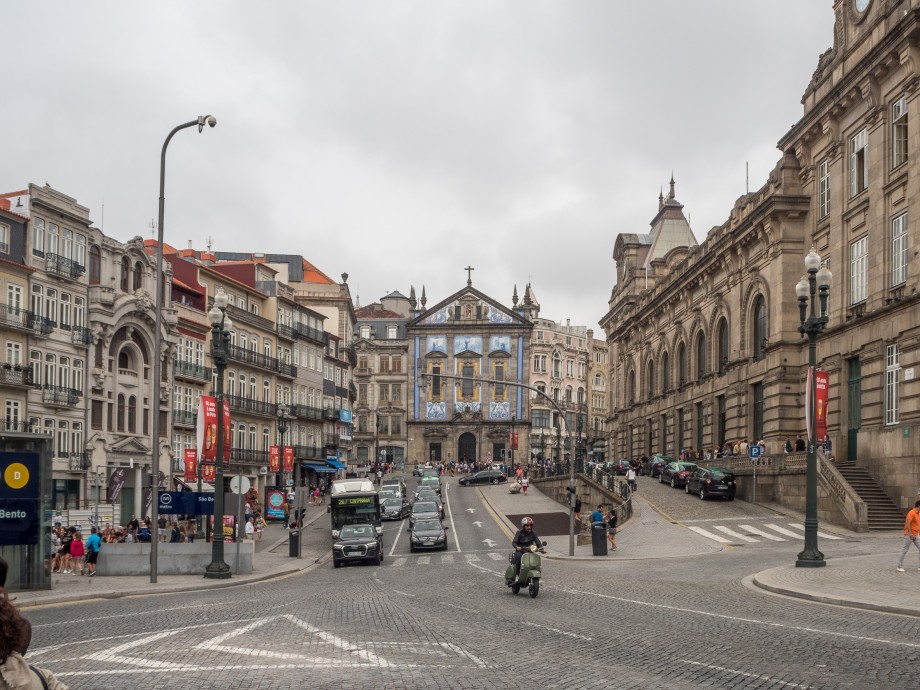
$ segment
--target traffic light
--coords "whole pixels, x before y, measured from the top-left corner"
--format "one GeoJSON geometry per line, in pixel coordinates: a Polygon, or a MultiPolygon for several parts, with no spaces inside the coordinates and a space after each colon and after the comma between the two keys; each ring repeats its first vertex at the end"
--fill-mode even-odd
{"type": "Polygon", "coordinates": [[[503,462],[505,459],[505,450],[503,447],[500,452],[500,457],[503,462]]]}

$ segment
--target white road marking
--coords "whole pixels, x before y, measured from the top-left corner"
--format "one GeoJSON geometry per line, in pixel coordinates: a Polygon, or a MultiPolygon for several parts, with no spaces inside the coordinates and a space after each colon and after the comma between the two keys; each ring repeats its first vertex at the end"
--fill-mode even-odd
{"type": "Polygon", "coordinates": [[[452,510],[448,501],[447,506],[448,517],[450,522],[450,530],[453,535],[454,540],[456,545],[456,552],[462,552],[462,549],[460,545],[459,538],[455,525],[452,510]]]}
{"type": "Polygon", "coordinates": [[[480,560],[478,556],[472,553],[467,553],[466,555],[465,553],[465,558],[468,563],[477,562],[480,560]]]}
{"type": "Polygon", "coordinates": [[[543,629],[552,632],[570,637],[587,641],[592,641],[592,638],[550,627],[533,623],[522,621],[521,624],[527,626],[543,629]]]}
{"type": "Polygon", "coordinates": [[[408,559],[404,557],[400,558],[397,558],[391,562],[392,567],[396,567],[404,565],[405,563],[408,559]]]}
{"type": "MultiPolygon", "coordinates": [[[[157,609],[158,612],[165,612],[198,608],[208,608],[221,607],[240,602],[227,601],[223,602],[216,602],[212,604],[193,605],[161,609],[157,609]]],[[[130,613],[124,614],[78,619],[71,622],[76,623],[82,623],[89,622],[112,619],[118,619],[128,617],[134,617],[138,614],[130,613]]],[[[56,626],[61,624],[58,622],[55,623],[32,625],[33,630],[45,627],[56,626]]],[[[285,604],[282,606],[287,606],[290,604],[285,604]]]]}
{"type": "Polygon", "coordinates": [[[454,562],[454,559],[452,554],[446,554],[441,557],[441,562],[445,564],[450,564],[454,562]]]}
{"type": "Polygon", "coordinates": [[[467,507],[466,512],[471,513],[471,514],[476,512],[476,509],[474,508],[468,508],[467,507]]]}
{"type": "Polygon", "coordinates": [[[793,532],[777,525],[770,523],[765,523],[763,526],[775,531],[786,536],[791,537],[795,539],[800,539],[802,535],[793,532]]]}
{"type": "MultiPolygon", "coordinates": [[[[841,537],[829,534],[819,531],[816,532],[818,537],[826,539],[837,540],[843,539],[841,537]]],[[[787,523],[792,527],[799,529],[804,533],[805,528],[803,524],[797,523],[787,523]]]]}
{"type": "Polygon", "coordinates": [[[400,523],[395,537],[394,537],[392,546],[388,556],[393,556],[397,545],[400,534],[403,532],[403,528],[405,524],[405,518],[400,523]]]}
{"type": "Polygon", "coordinates": [[[137,657],[123,656],[119,653],[141,646],[146,646],[155,641],[178,634],[178,630],[158,633],[132,641],[88,655],[82,658],[113,663],[125,663],[141,667],[153,669],[168,669],[173,670],[183,668],[184,664],[179,664],[137,657]]]}
{"type": "Polygon", "coordinates": [[[749,532],[757,535],[769,540],[780,542],[786,541],[785,539],[776,536],[765,532],[750,525],[742,524],[738,526],[742,528],[749,532]]]}
{"type": "Polygon", "coordinates": [[[506,560],[506,556],[503,555],[498,553],[493,552],[489,552],[488,554],[489,558],[493,560],[500,561],[506,560]]]}
{"type": "Polygon", "coordinates": [[[696,526],[688,526],[688,530],[689,529],[705,537],[724,544],[732,544],[731,540],[725,538],[721,536],[708,531],[696,526]]]}
{"type": "Polygon", "coordinates": [[[442,605],[461,610],[466,612],[473,613],[479,613],[475,609],[471,609],[447,602],[442,602],[439,603],[442,605]]]}
{"type": "Polygon", "coordinates": [[[714,528],[737,539],[750,543],[759,543],[758,540],[752,538],[734,531],[724,526],[718,525],[713,527],[714,528]]]}
{"type": "Polygon", "coordinates": [[[496,541],[489,539],[485,539],[481,542],[484,543],[488,546],[489,549],[494,548],[497,543],[496,541]]]}
{"type": "Polygon", "coordinates": [[[468,652],[467,652],[455,644],[447,642],[442,642],[441,645],[454,651],[459,655],[463,656],[469,659],[480,668],[486,668],[488,665],[479,658],[468,652]]]}
{"type": "Polygon", "coordinates": [[[403,596],[410,597],[410,598],[415,597],[415,595],[410,593],[408,593],[398,590],[394,590],[393,589],[394,593],[399,594],[403,596]]]}
{"type": "Polygon", "coordinates": [[[429,556],[423,556],[418,559],[417,563],[420,565],[429,565],[431,562],[431,557],[429,556]]]}
{"type": "Polygon", "coordinates": [[[707,669],[721,671],[729,674],[753,679],[770,681],[771,685],[777,684],[781,687],[794,688],[808,688],[812,685],[801,685],[780,680],[772,676],[761,675],[709,664],[688,660],[683,660],[684,663],[702,667],[707,669]]]}
{"type": "Polygon", "coordinates": [[[475,521],[471,524],[473,524],[478,527],[481,528],[483,523],[482,521],[475,521]]]}

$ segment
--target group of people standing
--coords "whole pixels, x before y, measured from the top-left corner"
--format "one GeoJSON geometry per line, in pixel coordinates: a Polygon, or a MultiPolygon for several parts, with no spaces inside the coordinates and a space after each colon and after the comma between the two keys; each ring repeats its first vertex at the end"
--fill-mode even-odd
{"type": "Polygon", "coordinates": [[[58,523],[52,528],[50,536],[51,572],[59,574],[73,574],[86,575],[93,577],[96,573],[96,563],[102,542],[95,527],[91,527],[91,533],[84,543],[81,531],[73,526],[65,528],[58,523]]]}

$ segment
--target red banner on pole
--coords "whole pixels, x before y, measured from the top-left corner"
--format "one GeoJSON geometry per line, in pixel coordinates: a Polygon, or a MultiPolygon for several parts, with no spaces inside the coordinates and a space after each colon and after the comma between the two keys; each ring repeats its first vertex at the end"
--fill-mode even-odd
{"type": "Polygon", "coordinates": [[[202,471],[202,478],[204,482],[210,483],[214,483],[215,479],[215,464],[206,464],[202,463],[201,467],[202,471]]]}
{"type": "Polygon", "coordinates": [[[223,420],[224,442],[223,446],[224,454],[224,464],[229,465],[231,460],[232,440],[232,430],[230,406],[228,400],[223,400],[223,420]]]}
{"type": "Polygon", "coordinates": [[[827,416],[829,377],[828,371],[817,370],[815,374],[816,420],[816,439],[820,445],[827,436],[827,416]]]}
{"type": "Polygon", "coordinates": [[[518,449],[518,433],[516,432],[511,434],[511,449],[516,450],[518,449]]]}
{"type": "Polygon", "coordinates": [[[184,453],[184,459],[185,481],[196,481],[198,476],[197,451],[194,449],[186,449],[184,453]]]}
{"type": "Polygon", "coordinates": [[[277,473],[281,471],[281,450],[280,446],[272,445],[269,450],[269,471],[272,473],[277,473]]]}
{"type": "Polygon", "coordinates": [[[294,466],[294,448],[291,446],[285,446],[283,449],[283,468],[284,472],[293,472],[294,466]]]}
{"type": "Polygon", "coordinates": [[[197,448],[201,462],[214,462],[216,458],[217,432],[217,414],[216,399],[212,396],[202,396],[199,403],[197,426],[197,448]]]}

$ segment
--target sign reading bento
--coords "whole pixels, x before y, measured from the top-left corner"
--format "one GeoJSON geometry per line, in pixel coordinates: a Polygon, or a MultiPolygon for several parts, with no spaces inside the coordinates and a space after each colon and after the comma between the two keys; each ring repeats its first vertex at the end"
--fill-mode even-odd
{"type": "Polygon", "coordinates": [[[0,454],[0,545],[34,545],[38,543],[40,528],[40,492],[39,457],[37,453],[9,452],[0,454]]]}

